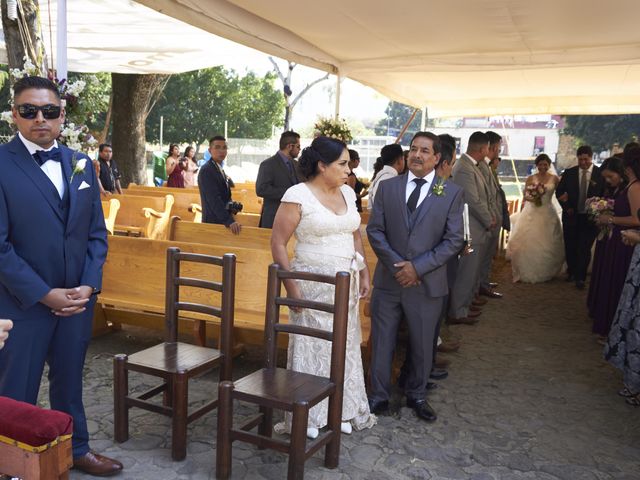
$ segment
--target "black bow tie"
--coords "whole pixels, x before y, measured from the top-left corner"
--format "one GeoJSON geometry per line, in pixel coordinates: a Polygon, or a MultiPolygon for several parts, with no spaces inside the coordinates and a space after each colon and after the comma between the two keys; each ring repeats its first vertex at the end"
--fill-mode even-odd
{"type": "Polygon", "coordinates": [[[41,166],[50,159],[57,162],[61,162],[61,153],[59,148],[55,147],[48,151],[41,150],[34,152],[33,156],[37,163],[41,166]]]}

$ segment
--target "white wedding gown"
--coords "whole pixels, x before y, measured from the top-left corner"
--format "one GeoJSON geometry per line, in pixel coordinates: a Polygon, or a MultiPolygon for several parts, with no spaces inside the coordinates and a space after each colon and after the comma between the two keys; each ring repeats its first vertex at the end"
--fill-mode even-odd
{"type": "Polygon", "coordinates": [[[553,180],[545,184],[547,190],[542,199],[542,205],[538,206],[531,202],[524,202],[524,207],[517,217],[517,221],[511,231],[507,246],[507,258],[511,259],[513,282],[541,283],[552,279],[561,272],[565,258],[562,225],[554,202],[556,185],[553,180]]]}

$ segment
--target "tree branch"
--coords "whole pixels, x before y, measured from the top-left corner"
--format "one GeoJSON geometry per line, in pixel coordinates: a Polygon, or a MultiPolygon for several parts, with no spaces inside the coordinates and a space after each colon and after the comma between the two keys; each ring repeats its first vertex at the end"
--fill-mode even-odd
{"type": "Polygon", "coordinates": [[[308,92],[308,90],[314,86],[315,85],[329,78],[329,74],[328,72],[325,76],[321,77],[306,85],[304,89],[299,93],[291,103],[291,109],[293,109],[301,97],[308,92]]]}
{"type": "Polygon", "coordinates": [[[283,76],[282,72],[274,58],[270,56],[268,57],[272,64],[273,64],[275,72],[283,83],[283,85],[286,84],[284,74],[283,76]]]}

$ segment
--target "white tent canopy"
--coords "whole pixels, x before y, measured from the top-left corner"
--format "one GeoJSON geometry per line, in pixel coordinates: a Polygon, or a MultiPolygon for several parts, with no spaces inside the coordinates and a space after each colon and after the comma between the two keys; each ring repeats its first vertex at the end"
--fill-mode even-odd
{"type": "Polygon", "coordinates": [[[430,0],[397,0],[393,2],[373,2],[369,0],[137,0],[142,4],[213,33],[262,51],[348,77],[370,86],[391,98],[417,107],[428,106],[430,116],[554,113],[640,113],[640,30],[637,25],[640,14],[640,3],[636,0],[611,0],[607,2],[592,0],[455,0],[437,2],[430,0]]]}
{"type": "MultiPolygon", "coordinates": [[[[68,45],[69,71],[108,71],[126,73],[176,73],[225,63],[226,59],[246,58],[248,67],[257,54],[253,49],[352,78],[395,100],[419,107],[428,106],[430,116],[480,116],[506,114],[640,113],[640,30],[637,26],[640,10],[639,0],[614,0],[604,3],[594,0],[397,0],[389,3],[366,0],[106,0],[68,0],[68,45]]],[[[56,1],[40,0],[44,42],[50,52],[56,41],[56,1]]]]}

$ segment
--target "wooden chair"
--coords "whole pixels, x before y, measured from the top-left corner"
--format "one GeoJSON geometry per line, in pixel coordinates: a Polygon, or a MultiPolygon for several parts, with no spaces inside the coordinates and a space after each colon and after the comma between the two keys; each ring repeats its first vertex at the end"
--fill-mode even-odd
{"type": "Polygon", "coordinates": [[[108,232],[112,235],[114,234],[114,230],[117,214],[120,208],[120,204],[119,200],[115,199],[108,200],[102,200],[102,207],[105,221],[105,225],[108,232]]]}
{"type": "Polygon", "coordinates": [[[226,254],[223,258],[199,254],[183,253],[177,248],[168,248],[167,255],[165,342],[129,356],[121,354],[114,357],[114,435],[116,442],[125,442],[128,438],[129,408],[137,407],[168,416],[172,418],[172,459],[183,460],[186,456],[186,433],[188,424],[217,407],[218,399],[209,402],[192,413],[188,412],[188,380],[220,365],[220,381],[231,379],[235,281],[235,255],[226,254]],[[221,318],[219,350],[178,342],[178,313],[182,310],[211,315],[221,318]],[[182,261],[222,266],[222,282],[180,277],[180,265],[182,261]],[[221,308],[205,305],[180,301],[180,287],[195,287],[221,292],[221,308]],[[162,378],[163,383],[135,397],[128,394],[128,371],[134,371],[162,378]],[[165,393],[163,405],[146,401],[161,392],[165,393]]]}
{"type": "Polygon", "coordinates": [[[232,441],[237,440],[252,443],[261,448],[267,447],[289,454],[288,479],[302,479],[304,474],[304,461],[325,445],[325,464],[326,468],[337,468],[339,461],[342,407],[350,276],[345,272],[338,272],[335,277],[301,272],[290,272],[279,269],[279,265],[273,264],[269,268],[265,329],[266,356],[265,367],[235,382],[224,381],[219,384],[219,397],[216,470],[217,479],[226,479],[231,475],[232,455],[232,441]],[[277,333],[297,334],[315,337],[332,342],[330,374],[329,378],[277,368],[277,333]],[[282,283],[285,278],[326,283],[335,285],[334,303],[328,304],[306,300],[291,299],[281,295],[282,283]],[[279,323],[279,308],[284,305],[333,313],[333,332],[296,325],[279,323]],[[328,396],[329,400],[327,430],[308,443],[306,436],[309,410],[328,396]],[[292,412],[292,429],[290,442],[271,438],[273,408],[292,412]],[[261,413],[233,429],[233,399],[258,405],[261,413]],[[251,432],[258,425],[258,433],[251,432]]]}

